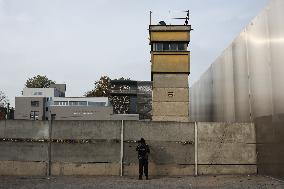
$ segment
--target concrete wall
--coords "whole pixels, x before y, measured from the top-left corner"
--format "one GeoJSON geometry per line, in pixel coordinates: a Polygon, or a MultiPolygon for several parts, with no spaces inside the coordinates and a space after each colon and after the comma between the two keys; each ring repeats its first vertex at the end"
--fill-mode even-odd
{"type": "Polygon", "coordinates": [[[137,175],[138,166],[137,161],[137,153],[135,150],[137,144],[134,142],[143,137],[147,142],[150,147],[149,164],[149,175],[194,175],[194,124],[192,123],[162,122],[143,122],[129,121],[125,123],[124,134],[124,170],[126,175],[137,175]]]}
{"type": "Polygon", "coordinates": [[[188,74],[153,74],[153,88],[152,117],[152,121],[169,121],[188,122],[189,118],[189,103],[188,80],[188,74]]]}
{"type": "Polygon", "coordinates": [[[255,129],[254,124],[232,123],[198,123],[198,173],[201,174],[243,174],[241,173],[253,174],[257,172],[256,161],[255,129]]]}
{"type": "MultiPolygon", "coordinates": [[[[121,135],[122,121],[55,121],[51,122],[41,121],[33,121],[16,120],[12,121],[0,121],[0,175],[47,175],[50,169],[52,175],[120,175],[121,135]],[[52,137],[52,142],[48,139],[52,137]]],[[[158,175],[193,175],[195,172],[195,153],[198,153],[198,174],[249,174],[256,173],[255,137],[254,124],[197,123],[198,141],[198,148],[195,150],[195,124],[188,122],[168,122],[124,121],[123,140],[124,153],[123,166],[124,175],[137,175],[138,167],[137,153],[135,150],[137,145],[136,141],[142,137],[145,138],[150,147],[151,152],[149,158],[150,169],[149,170],[151,176],[158,175]]]]}

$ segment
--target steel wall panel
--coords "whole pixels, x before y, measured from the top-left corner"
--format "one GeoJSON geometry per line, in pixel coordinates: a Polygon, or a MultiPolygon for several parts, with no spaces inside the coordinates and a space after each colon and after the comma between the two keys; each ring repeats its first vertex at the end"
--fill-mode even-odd
{"type": "Polygon", "coordinates": [[[230,46],[223,52],[224,57],[222,65],[223,65],[223,82],[224,104],[224,121],[230,122],[234,122],[235,120],[235,116],[234,97],[234,85],[233,64],[232,51],[232,47],[230,46]]]}
{"type": "Polygon", "coordinates": [[[268,20],[269,36],[271,60],[271,72],[272,80],[273,108],[274,106],[273,112],[279,114],[284,112],[284,86],[282,82],[284,79],[284,55],[283,51],[284,47],[284,10],[283,12],[284,6],[284,0],[275,0],[270,2],[270,6],[267,10],[268,20]]]}
{"type": "Polygon", "coordinates": [[[236,121],[241,122],[246,122],[250,121],[250,109],[249,88],[248,72],[247,55],[246,36],[246,32],[243,31],[234,41],[232,45],[233,64],[234,68],[234,83],[235,113],[235,117],[236,121]]]}
{"type": "Polygon", "coordinates": [[[252,101],[252,114],[254,118],[257,117],[268,115],[272,113],[272,96],[271,85],[270,56],[270,52],[268,40],[267,40],[269,36],[268,32],[267,21],[267,17],[266,12],[262,12],[261,14],[256,17],[253,21],[247,28],[247,34],[248,56],[249,70],[250,80],[250,84],[252,101]]]}
{"type": "Polygon", "coordinates": [[[191,99],[191,112],[196,121],[232,121],[243,122],[252,121],[258,117],[284,113],[284,85],[280,82],[284,80],[284,55],[283,51],[284,47],[284,0],[271,0],[269,5],[247,26],[233,42],[212,64],[209,69],[211,69],[211,75],[206,71],[191,89],[192,96],[191,99]]]}

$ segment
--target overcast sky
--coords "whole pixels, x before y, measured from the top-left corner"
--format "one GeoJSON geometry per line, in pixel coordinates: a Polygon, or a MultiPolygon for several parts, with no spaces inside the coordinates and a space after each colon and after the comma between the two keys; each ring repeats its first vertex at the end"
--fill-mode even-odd
{"type": "Polygon", "coordinates": [[[67,83],[67,96],[81,96],[88,90],[92,89],[94,81],[98,80],[101,75],[107,75],[113,78],[124,77],[136,80],[150,80],[150,48],[148,38],[149,10],[153,10],[153,22],[157,23],[161,19],[173,24],[178,22],[170,19],[172,17],[185,15],[180,10],[190,10],[190,22],[195,31],[192,31],[190,48],[191,52],[191,68],[190,81],[191,85],[232,41],[248,23],[264,8],[268,0],[131,0],[0,0],[0,88],[9,98],[12,105],[14,105],[14,97],[20,95],[26,80],[38,74],[45,75],[59,83],[67,83]]]}

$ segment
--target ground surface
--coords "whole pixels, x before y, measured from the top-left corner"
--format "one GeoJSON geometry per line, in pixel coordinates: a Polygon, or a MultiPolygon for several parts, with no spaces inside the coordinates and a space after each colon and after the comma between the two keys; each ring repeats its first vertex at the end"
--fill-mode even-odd
{"type": "Polygon", "coordinates": [[[0,188],[10,189],[14,188],[29,189],[37,188],[46,189],[66,189],[64,188],[73,189],[85,189],[89,188],[102,189],[128,189],[132,188],[145,189],[156,189],[160,188],[167,189],[188,189],[192,188],[207,189],[207,188],[230,189],[284,189],[284,182],[278,181],[270,178],[259,176],[200,176],[198,177],[170,177],[152,178],[149,180],[137,180],[136,178],[124,177],[49,177],[0,177],[0,188]]]}

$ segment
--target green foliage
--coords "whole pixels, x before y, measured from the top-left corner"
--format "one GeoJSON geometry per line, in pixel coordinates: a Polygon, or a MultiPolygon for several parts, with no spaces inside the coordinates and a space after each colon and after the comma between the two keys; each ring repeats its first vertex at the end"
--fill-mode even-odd
{"type": "Polygon", "coordinates": [[[45,76],[38,75],[36,76],[32,77],[34,78],[29,78],[26,82],[25,86],[28,88],[47,88],[51,85],[49,84],[55,84],[55,81],[50,80],[45,76]]]}
{"type": "MultiPolygon", "coordinates": [[[[129,88],[129,86],[125,85],[121,86],[118,88],[115,86],[111,86],[111,79],[107,76],[101,76],[101,78],[97,81],[95,82],[95,86],[93,90],[86,92],[85,95],[87,97],[108,97],[113,107],[115,113],[123,114],[128,113],[129,109],[130,101],[130,97],[128,96],[114,96],[110,94],[110,93],[112,89],[119,90],[128,90],[129,88]]],[[[122,78],[116,79],[113,80],[130,80],[130,78],[122,78]]]]}
{"type": "Polygon", "coordinates": [[[95,88],[92,90],[85,93],[85,96],[88,97],[109,97],[110,93],[111,83],[111,79],[107,76],[101,76],[101,78],[97,81],[95,83],[95,88]]]}

